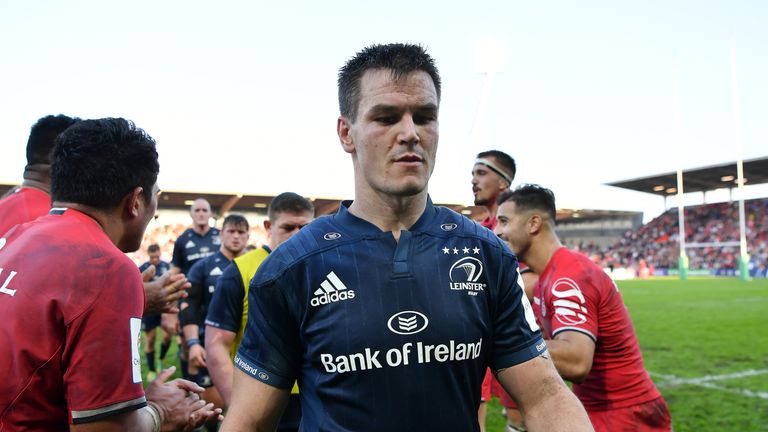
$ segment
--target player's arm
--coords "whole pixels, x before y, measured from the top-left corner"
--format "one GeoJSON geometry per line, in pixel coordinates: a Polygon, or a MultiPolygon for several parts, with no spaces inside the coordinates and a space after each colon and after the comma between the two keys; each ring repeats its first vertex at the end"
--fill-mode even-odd
{"type": "Polygon", "coordinates": [[[563,378],[576,383],[582,382],[588,375],[592,367],[594,353],[595,347],[595,343],[591,337],[579,331],[562,331],[554,336],[553,340],[547,340],[547,346],[555,366],[558,372],[563,378]]]}
{"type": "Polygon", "coordinates": [[[583,407],[577,398],[568,388],[558,374],[554,366],[545,354],[519,364],[497,371],[497,378],[504,388],[515,400],[525,414],[525,424],[529,431],[593,431],[590,421],[583,407]]]}
{"type": "Polygon", "coordinates": [[[191,365],[199,367],[206,367],[205,359],[206,355],[205,350],[201,344],[199,338],[199,323],[203,322],[202,310],[204,275],[204,261],[198,261],[190,271],[189,278],[191,286],[187,291],[188,295],[187,298],[182,300],[181,310],[179,313],[179,319],[184,337],[189,349],[189,360],[191,365]]]}
{"type": "Polygon", "coordinates": [[[207,358],[208,370],[214,384],[223,398],[226,406],[230,406],[234,366],[230,356],[237,334],[242,324],[243,318],[243,306],[245,291],[241,273],[236,260],[225,269],[223,273],[216,283],[216,287],[209,305],[206,319],[205,344],[207,352],[207,358]]]}
{"type": "Polygon", "coordinates": [[[235,332],[230,331],[211,326],[206,326],[205,338],[206,354],[207,352],[206,360],[208,371],[214,384],[225,402],[225,406],[230,406],[233,382],[233,377],[234,367],[230,355],[230,349],[234,342],[236,336],[235,332]]]}
{"type": "Polygon", "coordinates": [[[198,395],[203,389],[195,384],[185,380],[175,380],[166,384],[165,380],[175,372],[175,368],[170,368],[161,372],[157,379],[153,381],[147,389],[148,406],[132,411],[111,416],[92,422],[71,425],[71,430],[76,432],[127,431],[154,431],[159,424],[163,430],[190,430],[200,427],[206,422],[220,417],[221,409],[213,409],[213,405],[200,399],[198,395]]]}
{"type": "Polygon", "coordinates": [[[235,367],[232,396],[232,404],[220,431],[225,432],[275,431],[284,410],[287,405],[290,394],[290,389],[282,389],[268,385],[248,375],[239,369],[235,367]]]}

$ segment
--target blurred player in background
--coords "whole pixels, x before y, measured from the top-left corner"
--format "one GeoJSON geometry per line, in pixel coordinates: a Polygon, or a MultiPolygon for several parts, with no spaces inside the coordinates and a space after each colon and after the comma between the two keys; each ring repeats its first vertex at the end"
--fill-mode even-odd
{"type": "MultiPolygon", "coordinates": [[[[170,273],[175,274],[181,273],[187,275],[194,264],[198,261],[215,253],[221,245],[219,229],[210,226],[211,210],[210,202],[202,198],[197,198],[190,207],[190,212],[193,222],[192,226],[184,231],[174,243],[170,273]]],[[[173,334],[180,333],[178,314],[162,314],[162,326],[165,331],[173,334]]],[[[188,349],[181,333],[179,356],[183,377],[191,379],[188,370],[188,349]]]]}
{"type": "MultiPolygon", "coordinates": [[[[233,359],[242,339],[248,314],[248,292],[250,281],[263,261],[275,249],[305,226],[311,222],[314,216],[314,207],[310,201],[300,195],[290,192],[278,194],[271,202],[268,209],[268,219],[264,221],[264,227],[269,236],[268,244],[234,259],[233,265],[227,268],[219,279],[209,307],[206,320],[205,343],[207,354],[207,366],[214,384],[223,398],[226,406],[230,406],[232,384],[234,368],[233,359]]],[[[287,408],[278,426],[278,431],[298,431],[301,415],[298,387],[294,384],[287,408]]]]}
{"type": "MultiPolygon", "coordinates": [[[[504,192],[509,190],[516,175],[516,161],[506,153],[498,150],[489,150],[479,153],[476,157],[472,171],[472,188],[475,205],[485,207],[488,213],[487,217],[480,224],[492,231],[496,225],[497,198],[504,192]]],[[[489,369],[483,382],[480,407],[478,413],[478,418],[482,429],[484,432],[487,404],[492,395],[499,397],[501,403],[505,408],[505,415],[510,430],[525,430],[521,415],[514,401],[502,388],[489,369]]],[[[532,296],[532,288],[536,281],[536,276],[530,269],[521,263],[520,269],[526,294],[531,301],[532,296]]]]}
{"type": "Polygon", "coordinates": [[[145,298],[141,278],[134,263],[124,254],[138,249],[144,232],[157,207],[159,163],[154,140],[131,122],[119,118],[80,121],[58,136],[51,171],[51,192],[53,206],[48,215],[14,228],[0,239],[0,268],[5,270],[0,295],[0,314],[6,321],[0,328],[0,369],[5,372],[0,384],[0,430],[141,431],[191,429],[220,414],[198,397],[203,388],[185,380],[165,381],[174,371],[173,367],[165,371],[144,390],[141,378],[140,349],[140,330],[145,298]]]}
{"type": "Polygon", "coordinates": [[[537,185],[524,185],[513,191],[505,192],[499,199],[497,234],[540,276],[534,290],[534,311],[547,339],[547,346],[557,369],[562,377],[574,383],[573,390],[585,407],[596,430],[601,432],[622,431],[671,431],[671,420],[667,405],[644,368],[642,356],[630,317],[617,287],[607,274],[585,256],[563,247],[555,231],[556,208],[554,195],[550,190],[537,185]]]}
{"type": "Polygon", "coordinates": [[[51,208],[50,185],[50,166],[56,137],[67,128],[80,120],[63,115],[50,115],[40,119],[32,126],[28,140],[26,150],[27,165],[25,167],[21,186],[12,190],[8,195],[0,199],[0,236],[12,227],[18,224],[34,220],[41,216],[46,215],[51,208]]]}
{"type": "Polygon", "coordinates": [[[204,345],[205,337],[205,330],[204,323],[210,301],[214,293],[217,281],[234,259],[242,254],[247,243],[249,235],[249,223],[244,217],[238,214],[230,214],[224,219],[220,235],[221,245],[214,254],[197,261],[189,271],[188,277],[191,287],[188,291],[188,297],[182,301],[181,311],[179,315],[183,333],[188,348],[189,358],[188,372],[194,382],[207,389],[202,396],[206,399],[213,402],[218,406],[224,406],[223,402],[208,373],[206,360],[207,356],[204,345]]]}
{"type": "MultiPolygon", "coordinates": [[[[157,330],[161,323],[161,313],[151,313],[143,315],[142,322],[142,329],[145,333],[145,345],[144,349],[148,370],[147,379],[150,381],[156,377],[157,368],[155,354],[155,350],[157,330]]],[[[147,249],[149,260],[141,265],[138,269],[143,273],[148,270],[150,266],[154,266],[155,272],[149,281],[155,281],[170,270],[170,264],[161,259],[161,253],[159,245],[155,244],[150,244],[147,249]]],[[[163,331],[163,336],[159,358],[162,363],[170,347],[171,339],[172,334],[163,331]]]]}

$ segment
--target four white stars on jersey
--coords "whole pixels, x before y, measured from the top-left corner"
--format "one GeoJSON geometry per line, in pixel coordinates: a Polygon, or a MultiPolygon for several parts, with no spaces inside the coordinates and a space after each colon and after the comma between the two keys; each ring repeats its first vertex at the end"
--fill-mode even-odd
{"type": "Polygon", "coordinates": [[[480,250],[477,246],[471,249],[465,246],[463,249],[459,249],[455,247],[453,249],[447,248],[449,247],[444,247],[442,250],[444,254],[451,254],[458,255],[460,250],[461,251],[465,254],[469,254],[470,250],[475,254],[479,254],[480,250]]]}

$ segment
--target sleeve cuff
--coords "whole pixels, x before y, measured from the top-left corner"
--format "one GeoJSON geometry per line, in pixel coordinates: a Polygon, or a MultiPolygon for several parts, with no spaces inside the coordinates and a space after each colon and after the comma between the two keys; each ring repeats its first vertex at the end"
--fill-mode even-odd
{"type": "Polygon", "coordinates": [[[495,371],[517,365],[525,362],[541,355],[547,351],[547,346],[544,340],[539,336],[520,348],[516,351],[495,356],[492,361],[492,368],[495,371]]]}
{"type": "Polygon", "coordinates": [[[235,366],[248,375],[270,386],[282,389],[290,389],[293,385],[295,380],[292,378],[288,378],[277,374],[267,370],[257,363],[244,356],[239,350],[234,359],[235,366]]]}

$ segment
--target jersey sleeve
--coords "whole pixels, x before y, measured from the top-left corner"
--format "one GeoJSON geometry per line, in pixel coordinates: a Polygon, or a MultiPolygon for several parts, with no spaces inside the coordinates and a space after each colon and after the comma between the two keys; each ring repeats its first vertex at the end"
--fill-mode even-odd
{"type": "Polygon", "coordinates": [[[211,302],[209,306],[205,324],[233,332],[237,332],[240,328],[242,320],[243,307],[243,303],[245,292],[241,274],[236,262],[227,267],[222,275],[217,281],[211,302]]]}
{"type": "Polygon", "coordinates": [[[492,348],[491,366],[494,370],[498,370],[519,364],[538,356],[546,351],[546,345],[542,338],[540,330],[536,323],[532,308],[525,294],[520,276],[517,267],[517,262],[511,255],[503,253],[501,259],[498,296],[495,312],[493,319],[494,337],[492,348]]]}
{"type": "Polygon", "coordinates": [[[147,405],[142,385],[140,354],[140,332],[144,298],[142,281],[132,262],[128,261],[109,269],[98,269],[106,276],[87,280],[88,284],[98,283],[99,294],[87,309],[73,318],[66,328],[66,342],[62,357],[64,373],[63,380],[65,398],[74,424],[85,423],[137,409],[147,405]]]}
{"type": "Polygon", "coordinates": [[[262,282],[258,272],[256,276],[251,282],[248,295],[248,319],[244,336],[234,361],[236,366],[250,376],[274,387],[285,389],[291,388],[298,375],[302,356],[299,325],[292,312],[291,306],[296,304],[295,298],[289,294],[299,286],[289,273],[275,280],[262,282]]]}
{"type": "Polygon", "coordinates": [[[598,317],[599,293],[589,276],[577,266],[572,266],[560,273],[549,289],[547,309],[552,311],[553,316],[551,320],[551,333],[553,338],[559,333],[565,331],[578,331],[585,334],[597,343],[597,338],[599,321],[598,317]]]}
{"type": "Polygon", "coordinates": [[[179,237],[175,242],[173,251],[171,265],[178,268],[183,269],[185,262],[184,249],[181,245],[181,241],[180,241],[182,237],[179,237]]]}
{"type": "Polygon", "coordinates": [[[191,285],[187,292],[189,296],[182,300],[179,316],[180,323],[182,326],[198,324],[202,324],[204,316],[201,316],[202,304],[204,299],[205,269],[206,258],[195,263],[190,270],[187,279],[191,285]]]}

